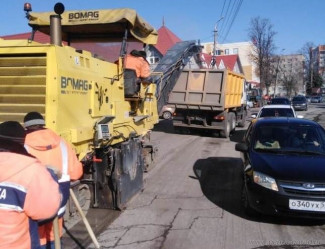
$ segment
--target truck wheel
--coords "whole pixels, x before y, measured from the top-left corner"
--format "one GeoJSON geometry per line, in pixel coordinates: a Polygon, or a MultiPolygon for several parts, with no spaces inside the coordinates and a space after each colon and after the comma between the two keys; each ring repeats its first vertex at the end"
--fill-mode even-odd
{"type": "Polygon", "coordinates": [[[236,127],[236,118],[235,113],[230,113],[229,116],[230,128],[230,132],[234,132],[236,127]]]}
{"type": "Polygon", "coordinates": [[[230,120],[228,120],[226,125],[225,129],[220,131],[220,137],[224,138],[228,138],[231,130],[231,125],[230,120]]]}

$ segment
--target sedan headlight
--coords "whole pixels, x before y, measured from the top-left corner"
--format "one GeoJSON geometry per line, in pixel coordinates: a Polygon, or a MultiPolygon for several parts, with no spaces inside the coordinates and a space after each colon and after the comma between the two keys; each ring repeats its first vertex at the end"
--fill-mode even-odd
{"type": "Polygon", "coordinates": [[[271,177],[266,175],[259,172],[254,171],[253,174],[253,178],[255,183],[260,185],[266,188],[276,191],[278,191],[278,187],[274,178],[271,177]]]}

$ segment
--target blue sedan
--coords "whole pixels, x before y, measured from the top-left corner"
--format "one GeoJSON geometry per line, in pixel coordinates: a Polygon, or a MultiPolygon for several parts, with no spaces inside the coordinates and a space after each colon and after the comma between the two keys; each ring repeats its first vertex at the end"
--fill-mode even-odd
{"type": "Polygon", "coordinates": [[[278,215],[317,218],[325,218],[325,130],[318,123],[309,120],[294,118],[279,118],[263,118],[253,121],[246,132],[242,143],[236,143],[236,150],[241,152],[244,168],[243,205],[247,213],[250,214],[257,212],[278,215]]]}

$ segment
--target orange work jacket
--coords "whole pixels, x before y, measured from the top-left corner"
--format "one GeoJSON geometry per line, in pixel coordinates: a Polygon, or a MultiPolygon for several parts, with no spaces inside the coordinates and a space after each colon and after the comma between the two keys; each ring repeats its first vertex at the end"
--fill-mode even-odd
{"type": "MultiPolygon", "coordinates": [[[[62,177],[59,181],[61,186],[64,185],[65,183],[64,191],[61,187],[61,191],[66,192],[63,196],[69,197],[69,193],[70,179],[75,180],[79,179],[82,175],[83,171],[82,165],[78,159],[74,151],[70,145],[54,132],[49,129],[41,129],[27,134],[25,141],[25,146],[28,152],[33,155],[37,158],[45,165],[50,165],[56,168],[62,172],[62,177]]],[[[52,222],[48,222],[39,226],[39,232],[41,245],[47,244],[47,241],[54,241],[54,237],[53,226],[52,222]]],[[[60,236],[62,236],[62,218],[59,218],[59,222],[60,236]]],[[[64,205],[59,212],[59,216],[63,216],[65,209],[64,205]]],[[[62,202],[65,204],[67,199],[62,202]]]]}
{"type": "Polygon", "coordinates": [[[124,63],[124,67],[127,69],[131,69],[135,70],[136,74],[138,78],[146,78],[150,76],[150,68],[149,64],[144,58],[140,57],[133,56],[129,54],[125,56],[124,63]]]}
{"type": "Polygon", "coordinates": [[[0,248],[23,249],[38,248],[40,243],[37,230],[38,226],[37,220],[48,219],[55,216],[58,211],[61,202],[61,198],[58,184],[53,178],[46,168],[35,158],[10,152],[0,152],[0,248]]]}

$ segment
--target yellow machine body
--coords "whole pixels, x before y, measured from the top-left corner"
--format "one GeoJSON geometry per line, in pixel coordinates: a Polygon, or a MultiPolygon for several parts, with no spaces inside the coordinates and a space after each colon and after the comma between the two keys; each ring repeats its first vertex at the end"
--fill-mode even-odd
{"type": "Polygon", "coordinates": [[[140,137],[147,134],[158,121],[157,106],[155,94],[155,84],[141,84],[141,89],[138,97],[134,99],[125,99],[124,92],[122,58],[119,58],[119,63],[112,63],[95,58],[88,51],[78,51],[70,46],[60,46],[49,44],[42,44],[25,40],[6,40],[0,39],[0,122],[8,120],[15,120],[22,123],[24,115],[31,111],[38,111],[45,117],[46,125],[68,141],[74,146],[81,159],[94,148],[92,148],[96,130],[94,125],[101,119],[108,116],[109,138],[106,144],[114,145],[123,141],[133,133],[140,137]]]}

